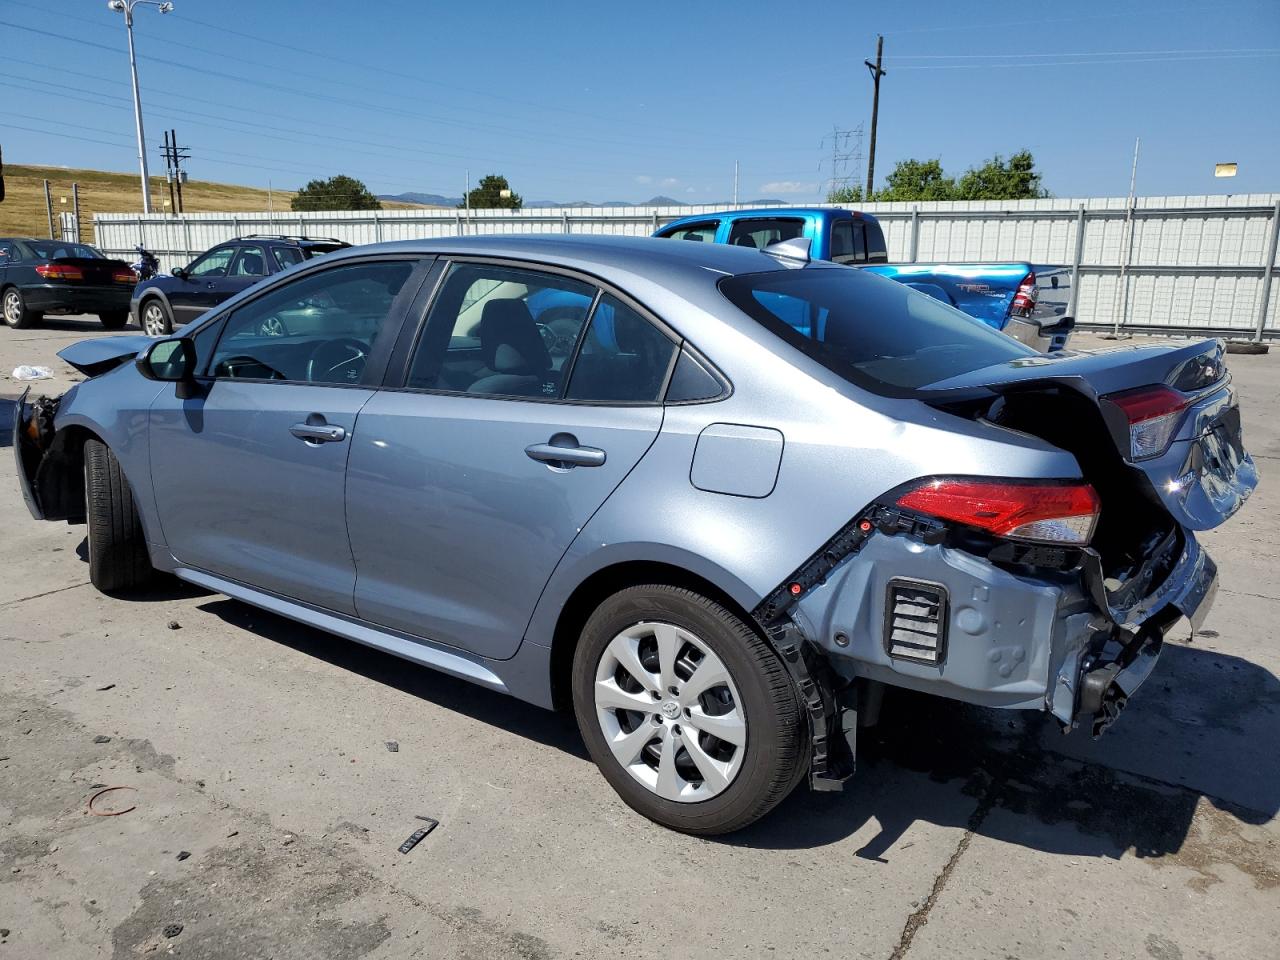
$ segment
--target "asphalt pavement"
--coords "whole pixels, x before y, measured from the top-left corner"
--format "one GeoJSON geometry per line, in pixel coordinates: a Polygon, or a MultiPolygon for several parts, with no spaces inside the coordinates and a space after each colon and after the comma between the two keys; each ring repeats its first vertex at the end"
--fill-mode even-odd
{"type": "MultiPolygon", "coordinates": [[[[83,527],[31,521],[17,489],[9,449],[0,451],[3,576],[0,583],[0,958],[183,957],[365,958],[756,957],[924,958],[1151,957],[1161,960],[1274,956],[1280,936],[1280,629],[1280,521],[1280,359],[1238,355],[1229,359],[1242,399],[1246,438],[1263,480],[1239,516],[1203,538],[1219,565],[1222,586],[1210,617],[1194,640],[1168,645],[1155,674],[1104,739],[1062,734],[1041,716],[983,710],[909,694],[888,697],[881,726],[863,736],[857,778],[838,796],[798,791],[764,821],[737,835],[708,841],[675,834],[640,819],[619,801],[588,760],[572,721],[174,581],[132,600],[105,598],[88,585],[83,527]],[[441,824],[407,854],[397,849],[422,824],[421,815],[441,824]]],[[[78,376],[53,355],[69,342],[104,332],[87,317],[24,331],[0,329],[0,378],[20,363],[51,365],[56,377],[31,386],[57,394],[78,376]]],[[[0,397],[15,395],[23,385],[0,379],[0,397]]]]}

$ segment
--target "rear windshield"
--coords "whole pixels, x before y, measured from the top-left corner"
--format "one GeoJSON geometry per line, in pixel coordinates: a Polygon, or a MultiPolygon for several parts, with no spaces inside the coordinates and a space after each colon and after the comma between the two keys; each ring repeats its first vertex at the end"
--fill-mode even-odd
{"type": "Polygon", "coordinates": [[[102,259],[103,255],[93,248],[84,244],[72,243],[54,240],[43,241],[39,240],[27,240],[23,243],[36,257],[44,259],[102,259]]]}
{"type": "Polygon", "coordinates": [[[1036,355],[1035,351],[934,298],[899,283],[853,268],[811,268],[741,275],[724,279],[719,287],[728,300],[780,338],[839,375],[864,388],[886,395],[903,395],[927,384],[1013,359],[1036,355]]]}

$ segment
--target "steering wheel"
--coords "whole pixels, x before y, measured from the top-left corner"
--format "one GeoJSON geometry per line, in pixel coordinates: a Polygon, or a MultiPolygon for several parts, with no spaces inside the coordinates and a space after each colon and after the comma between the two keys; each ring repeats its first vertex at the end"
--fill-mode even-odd
{"type": "Polygon", "coordinates": [[[367,360],[367,344],[353,338],[340,338],[320,343],[308,359],[306,367],[306,377],[309,382],[348,383],[355,383],[359,381],[367,360]]]}

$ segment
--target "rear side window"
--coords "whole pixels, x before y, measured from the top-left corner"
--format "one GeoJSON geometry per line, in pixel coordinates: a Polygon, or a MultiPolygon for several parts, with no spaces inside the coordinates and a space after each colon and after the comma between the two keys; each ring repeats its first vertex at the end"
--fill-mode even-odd
{"type": "Polygon", "coordinates": [[[804,236],[804,220],[800,218],[763,218],[759,219],[743,219],[732,221],[728,243],[758,249],[762,249],[772,244],[804,236]]]}
{"type": "Polygon", "coordinates": [[[231,276],[242,277],[259,277],[267,274],[265,253],[263,247],[255,244],[242,246],[231,270],[231,276]]]}
{"type": "Polygon", "coordinates": [[[714,242],[719,225],[719,221],[710,221],[688,224],[662,234],[662,237],[699,242],[714,242]]]}
{"type": "Polygon", "coordinates": [[[946,304],[897,282],[860,271],[817,268],[740,275],[722,280],[719,288],[729,301],[783,340],[841,376],[866,389],[889,396],[909,395],[917,388],[993,364],[1039,355],[1031,349],[946,304]]]}
{"type": "Polygon", "coordinates": [[[657,402],[661,398],[677,345],[646,319],[614,297],[606,294],[600,299],[574,365],[566,397],[573,400],[625,403],[657,402]]]}
{"type": "Polygon", "coordinates": [[[850,220],[838,220],[831,225],[831,260],[838,263],[859,263],[867,261],[866,231],[863,223],[850,220]]]}
{"type": "Polygon", "coordinates": [[[272,247],[271,251],[277,270],[283,270],[302,262],[304,258],[302,251],[298,248],[294,247],[272,247]]]}

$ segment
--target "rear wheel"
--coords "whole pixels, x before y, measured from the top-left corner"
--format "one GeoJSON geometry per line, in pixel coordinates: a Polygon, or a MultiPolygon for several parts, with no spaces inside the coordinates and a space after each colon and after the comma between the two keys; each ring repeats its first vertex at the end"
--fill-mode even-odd
{"type": "Polygon", "coordinates": [[[28,327],[42,320],[42,314],[27,308],[21,293],[16,287],[8,287],[0,298],[0,311],[6,324],[13,328],[20,329],[28,327]]]}
{"type": "Polygon", "coordinates": [[[86,440],[84,452],[86,514],[90,576],[93,586],[104,592],[124,591],[144,584],[153,574],[141,525],[131,491],[118,460],[105,444],[93,438],[86,440]]]}
{"type": "Polygon", "coordinates": [[[144,303],[141,310],[141,325],[144,333],[154,337],[167,336],[173,332],[172,317],[168,308],[159,298],[151,298],[144,303]]]}
{"type": "Polygon", "coordinates": [[[123,329],[127,324],[129,317],[128,311],[113,311],[99,314],[99,319],[101,324],[105,329],[112,330],[116,330],[123,329]]]}
{"type": "Polygon", "coordinates": [[[662,584],[628,588],[605,600],[588,621],[575,654],[572,676],[573,699],[579,727],[594,762],[626,803],[648,818],[679,831],[710,836],[740,829],[762,817],[787,795],[798,781],[806,756],[801,712],[793,686],[783,664],[763,638],[725,606],[691,591],[662,584]]]}

